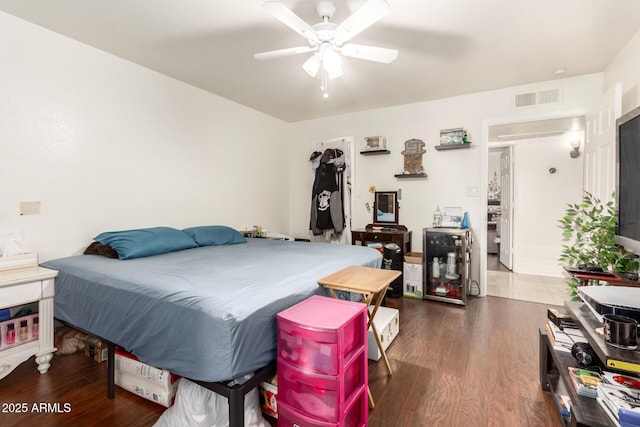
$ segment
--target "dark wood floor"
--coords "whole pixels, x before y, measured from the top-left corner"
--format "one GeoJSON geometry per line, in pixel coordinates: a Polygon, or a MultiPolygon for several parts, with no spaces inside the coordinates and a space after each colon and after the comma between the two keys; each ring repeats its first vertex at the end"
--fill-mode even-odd
{"type": "MultiPolygon", "coordinates": [[[[471,299],[466,307],[428,301],[405,299],[387,299],[387,306],[399,308],[401,323],[399,335],[389,348],[388,354],[394,373],[388,377],[383,362],[370,362],[370,387],[377,406],[369,414],[369,427],[460,426],[561,426],[551,395],[542,391],[539,384],[538,361],[538,328],[545,322],[547,305],[492,297],[471,299]]],[[[32,358],[0,382],[0,426],[151,426],[158,418],[165,408],[117,388],[115,400],[106,399],[106,363],[98,364],[81,354],[54,357],[48,374],[40,375],[32,358]],[[59,404],[62,412],[66,402],[71,409],[67,413],[38,413],[31,410],[33,403],[59,404]],[[26,414],[6,413],[9,403],[26,403],[29,409],[26,414]]]]}

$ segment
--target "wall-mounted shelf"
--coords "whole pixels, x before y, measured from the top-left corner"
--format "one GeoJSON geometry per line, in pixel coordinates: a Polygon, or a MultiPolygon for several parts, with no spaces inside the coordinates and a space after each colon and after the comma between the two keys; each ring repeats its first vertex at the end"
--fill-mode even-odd
{"type": "Polygon", "coordinates": [[[394,176],[397,178],[426,178],[429,176],[425,173],[420,173],[418,174],[395,174],[394,176]]]}
{"type": "Polygon", "coordinates": [[[442,144],[435,146],[435,149],[439,151],[442,150],[458,149],[465,148],[470,148],[472,144],[468,143],[466,144],[462,143],[458,143],[460,144],[442,144]]]}
{"type": "Polygon", "coordinates": [[[363,155],[374,155],[389,154],[391,153],[390,150],[382,149],[378,150],[371,150],[361,151],[360,154],[363,155]]]}

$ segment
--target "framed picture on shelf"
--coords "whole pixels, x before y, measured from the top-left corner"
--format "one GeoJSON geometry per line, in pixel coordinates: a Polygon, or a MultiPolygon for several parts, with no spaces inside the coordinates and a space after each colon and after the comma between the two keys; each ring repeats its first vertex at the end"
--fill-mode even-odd
{"type": "Polygon", "coordinates": [[[365,137],[365,144],[366,142],[365,150],[385,150],[386,148],[386,138],[382,136],[371,136],[369,137],[365,137]]]}

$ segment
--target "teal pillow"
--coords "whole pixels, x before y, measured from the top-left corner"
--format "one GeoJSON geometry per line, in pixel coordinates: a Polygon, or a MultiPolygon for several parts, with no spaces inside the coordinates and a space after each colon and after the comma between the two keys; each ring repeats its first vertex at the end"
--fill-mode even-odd
{"type": "Polygon", "coordinates": [[[183,230],[188,235],[200,246],[210,246],[245,243],[246,239],[236,230],[228,226],[216,225],[210,226],[201,226],[188,228],[183,230]]]}
{"type": "Polygon", "coordinates": [[[114,249],[118,254],[119,259],[123,260],[144,257],[197,247],[197,243],[187,234],[179,230],[168,227],[157,227],[151,228],[106,232],[100,234],[93,239],[103,245],[107,245],[114,249]]]}

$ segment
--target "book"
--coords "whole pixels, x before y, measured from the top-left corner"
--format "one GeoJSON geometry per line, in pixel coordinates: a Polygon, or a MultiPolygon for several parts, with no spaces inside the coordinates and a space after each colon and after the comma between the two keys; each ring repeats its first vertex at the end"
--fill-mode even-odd
{"type": "Polygon", "coordinates": [[[561,312],[555,308],[548,308],[547,312],[547,316],[549,320],[550,320],[557,326],[561,329],[568,328],[577,329],[578,327],[575,321],[570,315],[565,312],[561,312]]]}
{"type": "Polygon", "coordinates": [[[558,394],[554,394],[554,397],[560,409],[561,415],[564,417],[569,417],[570,415],[570,400],[569,396],[558,394]]]}
{"type": "Polygon", "coordinates": [[[561,329],[554,323],[550,319],[547,322],[548,329],[551,333],[553,337],[556,344],[561,345],[568,346],[569,350],[576,342],[586,342],[586,338],[580,329],[567,328],[561,329]]]}
{"type": "Polygon", "coordinates": [[[572,346],[567,345],[556,342],[556,341],[550,326],[547,324],[545,326],[549,340],[553,346],[554,350],[567,352],[571,352],[571,348],[572,346]]]}
{"type": "Polygon", "coordinates": [[[569,373],[574,387],[579,395],[587,397],[594,398],[597,396],[597,385],[603,381],[601,375],[597,372],[586,369],[572,367],[568,367],[569,373]]]}
{"type": "Polygon", "coordinates": [[[632,389],[630,390],[640,391],[640,378],[630,376],[618,373],[611,372],[604,370],[601,375],[605,383],[612,385],[632,389]]]}
{"type": "Polygon", "coordinates": [[[602,400],[605,405],[609,408],[614,416],[618,419],[620,409],[623,408],[629,410],[636,410],[640,409],[640,392],[631,390],[627,388],[616,386],[602,382],[597,385],[598,398],[602,400]]]}
{"type": "Polygon", "coordinates": [[[612,408],[608,406],[606,401],[602,398],[597,396],[596,400],[597,402],[615,427],[621,427],[620,425],[618,416],[612,412],[613,410],[612,408]]]}

